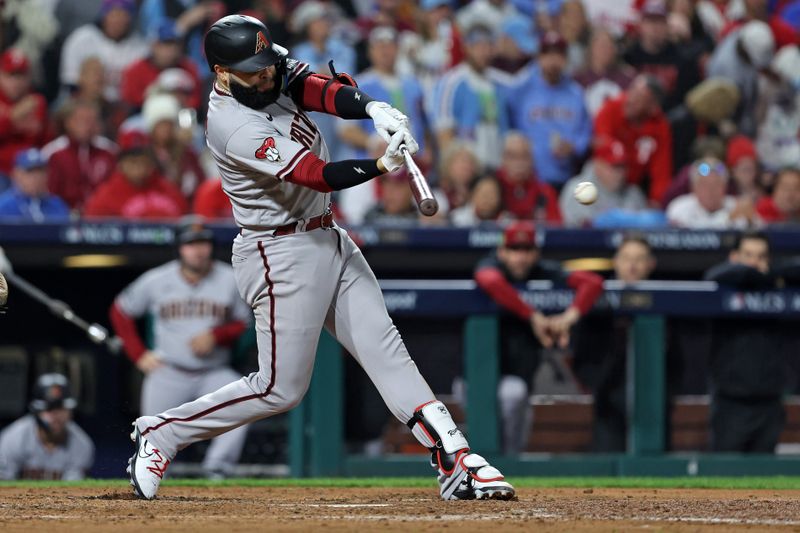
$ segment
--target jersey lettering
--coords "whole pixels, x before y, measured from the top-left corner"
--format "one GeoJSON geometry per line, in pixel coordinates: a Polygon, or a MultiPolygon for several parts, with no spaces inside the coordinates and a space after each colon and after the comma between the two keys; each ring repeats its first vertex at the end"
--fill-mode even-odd
{"type": "Polygon", "coordinates": [[[230,310],[229,306],[206,300],[195,300],[190,300],[169,302],[162,304],[159,308],[159,318],[164,320],[175,319],[184,319],[206,317],[213,317],[218,320],[226,320],[230,315],[230,310]]]}
{"type": "Polygon", "coordinates": [[[255,157],[258,159],[266,159],[271,162],[280,162],[281,157],[273,137],[269,137],[264,140],[261,146],[255,152],[255,157]]]}
{"type": "Polygon", "coordinates": [[[290,131],[290,138],[310,150],[318,133],[317,129],[313,122],[302,112],[297,112],[294,116],[290,131]]]}

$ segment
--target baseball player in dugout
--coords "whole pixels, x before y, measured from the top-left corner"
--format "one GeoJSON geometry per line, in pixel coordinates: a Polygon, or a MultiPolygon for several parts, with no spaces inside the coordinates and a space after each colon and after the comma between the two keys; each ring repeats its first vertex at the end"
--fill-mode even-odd
{"type": "MultiPolygon", "coordinates": [[[[110,316],[114,329],[123,341],[126,354],[145,375],[141,392],[140,414],[154,415],[176,405],[196,399],[240,377],[229,365],[231,354],[230,347],[242,334],[250,320],[251,312],[239,295],[231,266],[213,259],[213,234],[195,216],[184,217],[177,234],[178,258],[145,273],[121,292],[111,307],[110,316]],[[137,331],[135,319],[149,314],[153,327],[153,349],[147,349],[137,331]]],[[[201,465],[208,478],[228,477],[239,460],[246,437],[246,425],[212,439],[201,465]]]]}
{"type": "Polygon", "coordinates": [[[35,384],[32,400],[29,405],[29,413],[11,424],[0,433],[0,480],[34,479],[45,480],[79,480],[84,478],[94,462],[94,445],[91,439],[72,419],[73,410],[77,407],[77,401],[72,395],[69,382],[63,374],[48,373],[40,375],[35,384]]]}
{"type": "Polygon", "coordinates": [[[564,272],[558,263],[541,259],[541,252],[536,243],[535,227],[532,222],[518,221],[511,224],[505,229],[502,242],[495,252],[478,263],[474,276],[479,287],[501,307],[500,322],[500,380],[497,394],[502,423],[502,439],[504,452],[509,455],[525,451],[532,419],[529,403],[530,383],[540,364],[542,348],[568,348],[571,328],[590,310],[602,292],[603,280],[598,274],[582,271],[564,272]],[[530,280],[547,280],[576,289],[572,304],[562,313],[547,316],[524,300],[517,289],[530,280]]]}
{"type": "Polygon", "coordinates": [[[223,189],[231,199],[235,221],[241,229],[232,246],[232,264],[239,292],[254,311],[259,355],[259,370],[189,403],[135,420],[132,435],[136,448],[128,469],[137,496],[154,499],[165,470],[178,451],[192,443],[221,435],[247,423],[291,409],[300,402],[309,385],[319,336],[324,326],[364,368],[392,412],[432,454],[431,465],[437,471],[442,499],[513,499],[515,491],[499,471],[472,450],[442,402],[438,401],[417,369],[386,310],[377,280],[357,246],[334,221],[329,206],[331,192],[351,187],[398,168],[404,163],[403,146],[413,155],[418,149],[406,116],[386,103],[372,100],[347,74],[336,74],[332,63],[330,76],[310,72],[308,65],[287,57],[288,51],[272,41],[268,29],[255,18],[232,14],[212,24],[204,39],[205,54],[215,77],[207,119],[207,141],[222,177],[223,189]],[[312,110],[350,119],[372,119],[377,132],[389,145],[381,158],[330,162],[326,146],[315,123],[307,116],[312,110]]]}

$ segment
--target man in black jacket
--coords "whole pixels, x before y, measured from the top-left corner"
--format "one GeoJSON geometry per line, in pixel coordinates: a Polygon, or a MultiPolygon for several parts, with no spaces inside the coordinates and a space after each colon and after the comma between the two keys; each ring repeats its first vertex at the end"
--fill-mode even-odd
{"type": "MultiPolygon", "coordinates": [[[[782,396],[786,371],[787,324],[777,320],[755,320],[750,318],[713,320],[711,328],[712,336],[710,367],[711,410],[710,416],[711,446],[713,451],[725,452],[773,453],[785,421],[782,396]]],[[[740,236],[727,261],[710,269],[704,277],[708,280],[717,281],[721,286],[741,290],[767,290],[776,288],[775,276],[770,270],[769,243],[766,236],[759,232],[746,232],[740,236]]]]}

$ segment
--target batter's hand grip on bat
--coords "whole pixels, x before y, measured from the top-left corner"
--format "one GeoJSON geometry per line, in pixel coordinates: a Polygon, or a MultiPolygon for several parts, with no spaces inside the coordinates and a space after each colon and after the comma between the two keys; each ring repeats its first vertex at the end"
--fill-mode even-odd
{"type": "Polygon", "coordinates": [[[431,191],[426,179],[408,151],[405,145],[401,145],[400,149],[410,176],[410,180],[409,184],[416,202],[421,213],[426,216],[432,216],[436,214],[439,208],[438,203],[431,191]]]}

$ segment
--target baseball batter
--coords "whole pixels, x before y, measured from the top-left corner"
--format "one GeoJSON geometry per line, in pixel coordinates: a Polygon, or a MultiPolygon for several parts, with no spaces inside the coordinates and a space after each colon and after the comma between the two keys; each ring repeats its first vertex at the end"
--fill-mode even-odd
{"type": "Polygon", "coordinates": [[[395,417],[408,424],[416,438],[432,452],[432,466],[437,470],[442,499],[513,498],[515,489],[483,458],[472,451],[444,405],[437,400],[410,357],[387,312],[378,283],[357,245],[334,223],[328,206],[330,192],[354,186],[402,166],[401,144],[414,154],[418,147],[409,130],[408,120],[402,113],[360,91],[349,76],[332,72],[332,77],[309,72],[307,65],[287,58],[287,51],[271,41],[267,28],[254,18],[234,14],[217,21],[206,34],[204,44],[209,66],[216,76],[209,103],[207,139],[241,230],[233,244],[232,263],[240,294],[254,311],[259,353],[259,370],[194,401],[155,415],[137,418],[131,437],[137,446],[128,469],[136,495],[154,499],[165,470],[178,451],[192,443],[220,435],[249,422],[289,410],[300,402],[309,384],[320,332],[324,326],[362,365],[395,417]],[[347,119],[372,119],[378,133],[389,143],[382,158],[329,162],[327,148],[308,113],[317,110],[347,119]]]}
{"type": "MultiPolygon", "coordinates": [[[[250,319],[251,312],[239,295],[230,265],[213,260],[212,249],[213,234],[195,218],[187,218],[178,230],[177,237],[179,258],[146,272],[121,292],[109,312],[115,331],[123,340],[126,354],[145,375],[141,393],[141,414],[152,415],[216,390],[241,376],[228,366],[231,354],[229,346],[241,335],[250,319]],[[153,319],[153,350],[147,350],[136,329],[135,319],[147,314],[153,319]]],[[[203,469],[208,477],[224,477],[230,475],[240,456],[246,437],[246,425],[212,439],[203,461],[203,469]]]]}

